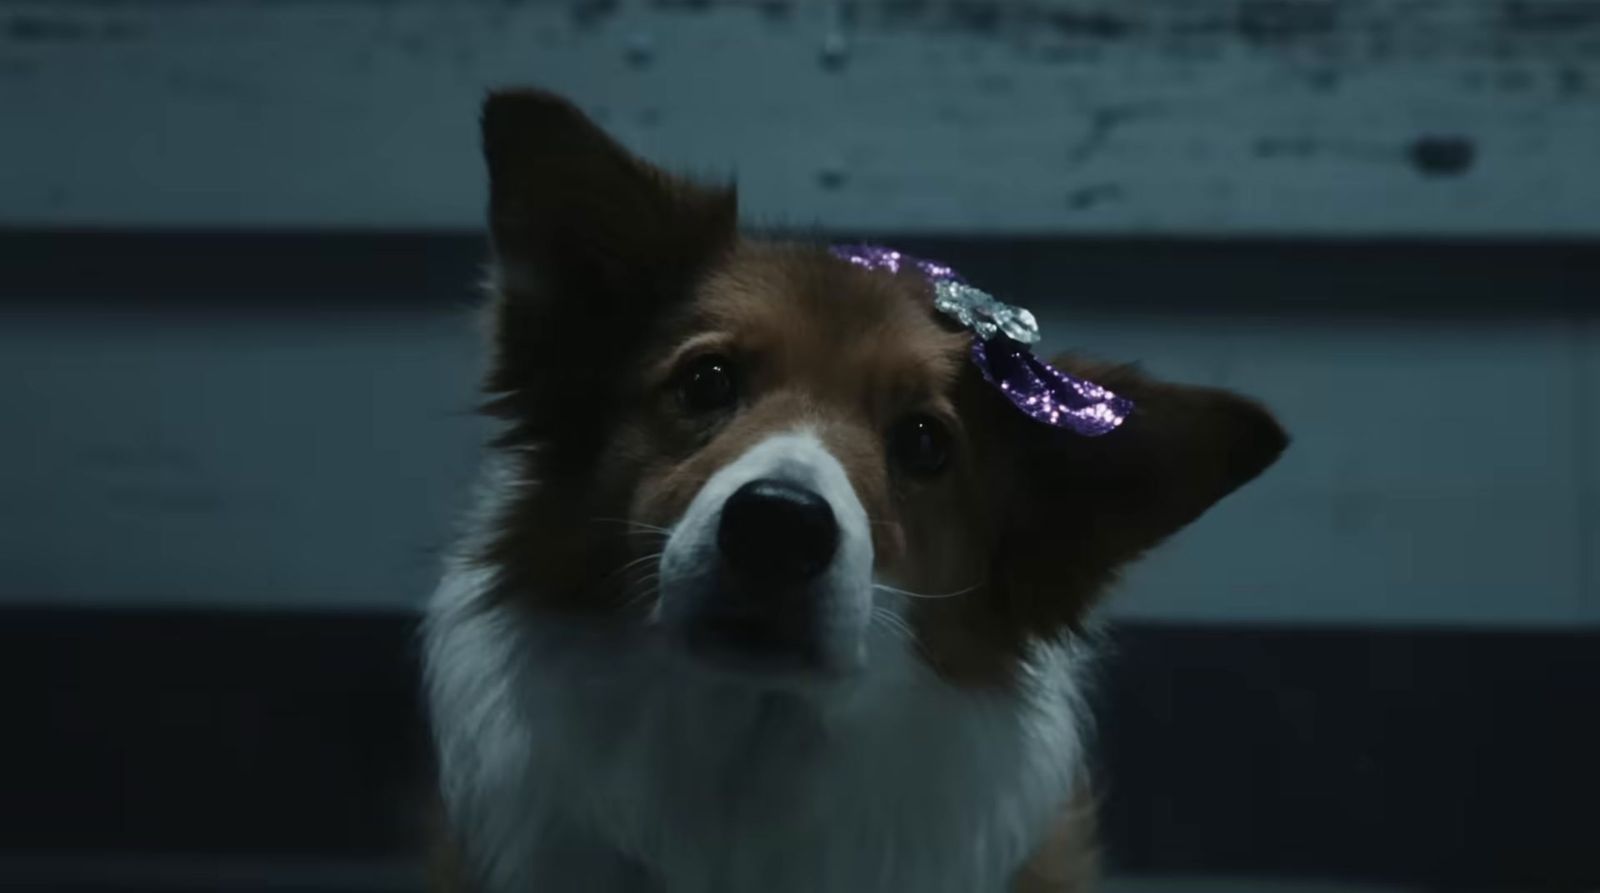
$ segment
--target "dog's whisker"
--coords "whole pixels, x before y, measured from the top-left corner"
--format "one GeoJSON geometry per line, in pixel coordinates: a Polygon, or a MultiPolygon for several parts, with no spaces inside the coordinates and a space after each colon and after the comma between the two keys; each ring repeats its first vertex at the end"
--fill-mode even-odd
{"type": "Polygon", "coordinates": [[[655,581],[659,581],[659,574],[655,574],[648,578],[642,580],[637,584],[640,588],[616,607],[619,612],[629,610],[653,598],[659,594],[659,586],[655,581]]]}
{"type": "Polygon", "coordinates": [[[931,600],[951,598],[970,593],[982,588],[984,583],[980,582],[951,592],[935,594],[920,593],[898,588],[884,584],[873,583],[874,589],[909,598],[931,600]]]}
{"type": "Polygon", "coordinates": [[[605,579],[609,580],[620,575],[624,574],[630,570],[651,561],[660,559],[665,553],[660,551],[650,554],[644,555],[627,562],[610,573],[605,579]]]}
{"type": "Polygon", "coordinates": [[[595,517],[590,520],[600,524],[610,524],[625,527],[630,533],[653,534],[665,537],[670,536],[672,532],[669,528],[625,518],[607,517],[595,517]]]}
{"type": "Polygon", "coordinates": [[[892,634],[901,637],[911,644],[913,648],[925,657],[931,659],[931,655],[926,646],[921,639],[906,621],[889,610],[880,607],[872,610],[869,616],[869,623],[876,622],[882,626],[892,634]]]}
{"type": "Polygon", "coordinates": [[[634,581],[632,585],[637,586],[651,586],[657,584],[661,577],[660,572],[652,572],[634,581]]]}
{"type": "Polygon", "coordinates": [[[871,616],[888,628],[909,638],[915,639],[915,634],[904,620],[885,608],[874,608],[871,616]]]}

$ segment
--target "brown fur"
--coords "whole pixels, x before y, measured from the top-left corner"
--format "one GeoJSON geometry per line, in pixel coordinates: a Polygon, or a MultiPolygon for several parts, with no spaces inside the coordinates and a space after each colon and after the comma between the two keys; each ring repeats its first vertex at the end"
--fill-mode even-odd
{"type": "MultiPolygon", "coordinates": [[[[634,158],[563,100],[530,91],[495,94],[486,105],[483,127],[491,178],[491,223],[501,284],[494,302],[495,361],[487,381],[490,411],[510,422],[500,444],[530,483],[507,506],[483,558],[531,610],[577,613],[620,624],[649,594],[629,562],[643,569],[658,542],[627,524],[670,525],[709,477],[763,437],[804,424],[812,425],[842,463],[872,520],[878,577],[909,590],[952,597],[916,601],[910,618],[929,664],[954,685],[1008,686],[1026,643],[1076,626],[1121,568],[1274,462],[1287,440],[1266,410],[1231,393],[1154,382],[1134,370],[1065,357],[1056,362],[1136,401],[1137,411],[1122,428],[1101,438],[1083,438],[1038,425],[1006,404],[966,362],[967,337],[934,312],[927,285],[915,276],[869,272],[835,259],[819,246],[754,241],[737,234],[734,192],[677,181],[634,158]],[[677,403],[671,383],[682,363],[710,348],[731,358],[742,374],[743,404],[725,419],[691,418],[677,403]],[[924,482],[900,474],[887,456],[886,431],[912,411],[944,418],[955,435],[949,469],[924,482]]],[[[1069,816],[1056,841],[1018,877],[1019,891],[1071,890],[1092,860],[1084,814],[1069,816]]]]}
{"type": "Polygon", "coordinates": [[[507,578],[508,589],[536,595],[542,606],[553,610],[591,610],[604,605],[607,594],[593,591],[631,547],[627,529],[595,520],[625,511],[629,484],[599,459],[618,434],[619,411],[641,403],[639,360],[658,344],[661,325],[701,278],[735,244],[736,201],[731,190],[700,188],[669,177],[632,157],[566,101],[535,90],[494,93],[483,109],[482,131],[490,178],[490,220],[500,284],[492,308],[494,364],[484,386],[491,396],[486,410],[510,423],[498,443],[519,461],[521,475],[540,484],[537,497],[518,500],[510,508],[484,558],[507,578]]]}
{"type": "Polygon", "coordinates": [[[1054,358],[1054,364],[1133,399],[1137,409],[1121,429],[1099,438],[1085,438],[1039,425],[1002,402],[973,373],[964,377],[958,401],[971,429],[983,434],[971,440],[978,459],[961,517],[983,519],[981,529],[964,529],[958,535],[983,544],[982,570],[944,581],[924,580],[925,591],[949,591],[979,572],[986,585],[980,597],[917,601],[912,621],[947,679],[1003,685],[1027,641],[1077,627],[1121,569],[1269,466],[1286,445],[1286,437],[1271,416],[1255,403],[1223,391],[1156,382],[1127,366],[1113,366],[1066,355],[1054,358]]]}

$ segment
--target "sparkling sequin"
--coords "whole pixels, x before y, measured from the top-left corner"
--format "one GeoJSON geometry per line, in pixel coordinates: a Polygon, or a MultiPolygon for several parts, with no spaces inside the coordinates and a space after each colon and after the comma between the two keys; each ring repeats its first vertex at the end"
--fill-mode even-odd
{"type": "Polygon", "coordinates": [[[1040,339],[1037,322],[1029,310],[1005,304],[995,299],[988,293],[962,282],[951,280],[935,281],[935,306],[942,312],[954,318],[986,340],[1000,333],[1020,343],[1033,344],[1040,339]]]}
{"type": "Polygon", "coordinates": [[[1066,373],[1035,357],[1028,346],[1041,339],[1037,322],[1029,310],[1004,303],[966,282],[950,267],[876,245],[835,246],[834,255],[864,268],[899,273],[902,269],[915,270],[933,285],[935,307],[975,333],[970,356],[982,375],[1021,411],[1040,422],[1090,437],[1104,435],[1120,426],[1134,409],[1131,401],[1093,383],[1066,373]]]}
{"type": "Polygon", "coordinates": [[[1069,429],[1081,435],[1092,437],[1106,434],[1121,425],[1133,408],[1132,402],[1088,381],[1074,377],[1037,358],[1024,345],[1006,338],[974,339],[971,358],[986,380],[997,387],[1010,402],[1032,418],[1054,427],[1069,429]]]}
{"type": "Polygon", "coordinates": [[[1036,343],[1040,337],[1036,319],[1028,310],[1003,303],[988,293],[965,282],[949,266],[907,255],[878,245],[838,246],[833,254],[859,266],[896,273],[906,268],[918,271],[934,285],[936,308],[987,340],[1000,332],[1014,340],[1028,344],[1036,343]]]}

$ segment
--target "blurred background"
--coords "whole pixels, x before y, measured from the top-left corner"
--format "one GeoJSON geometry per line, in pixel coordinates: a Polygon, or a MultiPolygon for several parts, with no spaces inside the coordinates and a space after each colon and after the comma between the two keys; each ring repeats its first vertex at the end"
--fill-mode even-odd
{"type": "Polygon", "coordinates": [[[428,771],[417,706],[413,625],[470,482],[486,426],[472,414],[479,361],[471,314],[485,251],[476,108],[489,85],[538,84],[569,93],[634,149],[683,171],[737,179],[751,224],[884,240],[955,264],[981,285],[1038,311],[1051,342],[1263,397],[1297,438],[1282,463],[1136,570],[1110,607],[1112,652],[1096,697],[1111,890],[1596,890],[1600,884],[1600,3],[1593,0],[559,0],[0,0],[0,693],[0,889],[77,890],[418,890],[428,771]]]}

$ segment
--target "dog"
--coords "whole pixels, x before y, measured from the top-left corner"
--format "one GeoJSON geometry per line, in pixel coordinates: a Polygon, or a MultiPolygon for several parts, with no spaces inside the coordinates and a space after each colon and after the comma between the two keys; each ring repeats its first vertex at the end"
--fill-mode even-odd
{"type": "Polygon", "coordinates": [[[710,893],[1070,891],[1093,883],[1093,801],[1086,781],[1084,681],[1094,651],[1089,612],[1124,567],[1275,462],[1288,438],[1266,408],[1227,391],[1158,382],[1134,368],[1065,356],[1044,364],[1022,348],[1036,321],[930,262],[741,233],[734,188],[685,181],[634,156],[566,100],[534,89],[492,92],[481,116],[492,242],[485,410],[500,421],[474,514],[426,612],[425,680],[451,855],[441,886],[459,890],[710,893]],[[1088,402],[1041,413],[1006,376],[1015,374],[1088,402]],[[1095,431],[1074,430],[1060,415],[1080,410],[1095,431]],[[992,334],[997,323],[1009,324],[1023,342],[992,334]]]}

